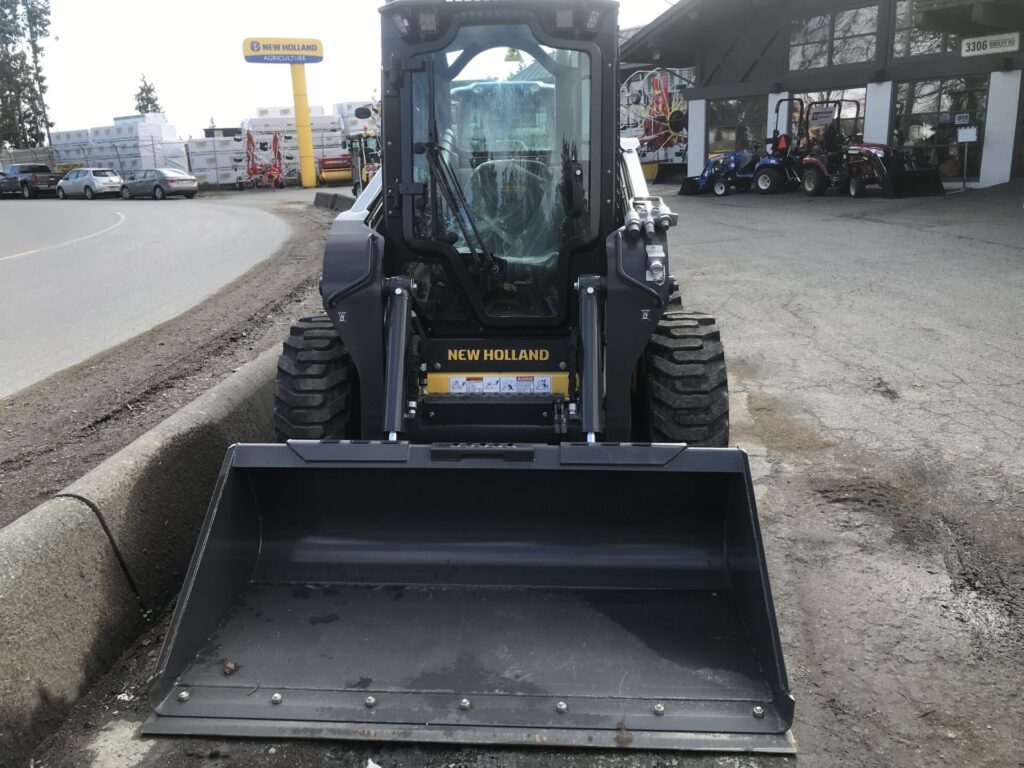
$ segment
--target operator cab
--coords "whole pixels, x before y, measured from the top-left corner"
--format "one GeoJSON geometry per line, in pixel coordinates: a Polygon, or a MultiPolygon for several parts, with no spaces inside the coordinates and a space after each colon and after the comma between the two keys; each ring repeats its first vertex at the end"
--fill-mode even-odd
{"type": "Polygon", "coordinates": [[[598,183],[591,171],[592,101],[592,67],[601,54],[593,46],[542,45],[528,24],[464,26],[448,41],[440,40],[436,49],[414,57],[408,99],[412,117],[411,141],[405,148],[418,194],[405,227],[404,274],[412,280],[417,313],[429,327],[463,333],[484,325],[557,325],[566,321],[568,310],[569,263],[575,250],[596,241],[600,226],[589,204],[598,183]]]}

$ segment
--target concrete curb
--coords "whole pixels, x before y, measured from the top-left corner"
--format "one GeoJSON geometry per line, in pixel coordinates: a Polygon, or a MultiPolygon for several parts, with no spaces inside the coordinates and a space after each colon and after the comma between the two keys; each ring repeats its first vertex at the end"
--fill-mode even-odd
{"type": "Polygon", "coordinates": [[[56,728],[65,712],[111,664],[134,637],[144,614],[97,516],[87,505],[74,499],[60,498],[45,502],[0,531],[0,661],[0,765],[25,765],[19,761],[45,733],[56,728]]]}
{"type": "Polygon", "coordinates": [[[334,193],[316,192],[314,199],[314,206],[331,209],[335,208],[335,205],[338,195],[334,193]]]}
{"type": "Polygon", "coordinates": [[[273,384],[279,350],[276,346],[99,465],[59,494],[81,499],[94,508],[108,531],[147,610],[161,607],[179,590],[228,445],[237,442],[264,442],[273,439],[273,384]]]}
{"type": "Polygon", "coordinates": [[[60,493],[0,531],[0,766],[13,765],[61,721],[67,710],[135,637],[145,611],[162,607],[180,587],[228,445],[237,442],[262,442],[273,438],[273,388],[278,350],[275,346],[114,455],[60,493]]]}
{"type": "Polygon", "coordinates": [[[355,200],[347,195],[339,193],[315,192],[314,205],[316,206],[335,210],[340,212],[348,210],[353,206],[355,200]]]}

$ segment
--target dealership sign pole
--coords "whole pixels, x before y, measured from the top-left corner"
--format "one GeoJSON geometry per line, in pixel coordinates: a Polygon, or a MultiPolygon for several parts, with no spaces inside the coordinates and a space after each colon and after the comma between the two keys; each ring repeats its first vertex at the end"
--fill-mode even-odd
{"type": "Polygon", "coordinates": [[[303,187],[315,187],[316,179],[312,135],[304,65],[308,63],[320,63],[323,59],[323,46],[320,40],[312,39],[277,38],[245,38],[243,45],[245,61],[252,63],[290,64],[293,90],[293,95],[300,163],[300,178],[303,187]]]}

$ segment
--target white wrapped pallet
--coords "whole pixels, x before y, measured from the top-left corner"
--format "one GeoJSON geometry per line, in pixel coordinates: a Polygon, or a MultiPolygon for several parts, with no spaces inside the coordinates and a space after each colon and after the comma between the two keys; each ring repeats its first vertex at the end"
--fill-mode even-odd
{"type": "Polygon", "coordinates": [[[89,129],[75,130],[51,132],[51,142],[55,145],[65,145],[86,143],[90,141],[89,129]]]}
{"type": "Polygon", "coordinates": [[[257,109],[256,114],[257,118],[273,118],[290,117],[294,116],[294,112],[293,107],[287,106],[289,107],[261,107],[257,109]]]}
{"type": "Polygon", "coordinates": [[[232,170],[221,170],[217,175],[218,184],[233,184],[246,177],[244,171],[232,170]]]}
{"type": "Polygon", "coordinates": [[[166,125],[168,122],[165,113],[146,113],[144,114],[136,114],[114,117],[112,121],[116,124],[126,124],[139,123],[159,125],[166,125]]]}
{"type": "Polygon", "coordinates": [[[193,155],[215,151],[215,139],[204,139],[191,139],[188,141],[189,151],[193,155]]]}
{"type": "Polygon", "coordinates": [[[227,163],[220,161],[216,154],[204,155],[191,154],[190,158],[193,171],[198,170],[215,169],[227,164],[227,163]]]}

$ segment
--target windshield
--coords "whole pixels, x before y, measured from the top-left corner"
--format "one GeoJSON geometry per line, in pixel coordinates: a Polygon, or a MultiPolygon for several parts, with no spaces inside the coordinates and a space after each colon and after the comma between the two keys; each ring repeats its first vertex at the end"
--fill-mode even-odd
{"type": "Polygon", "coordinates": [[[106,169],[101,169],[95,170],[91,174],[95,177],[116,177],[117,175],[114,171],[106,169]]]}
{"type": "Polygon", "coordinates": [[[190,178],[189,174],[180,170],[174,169],[160,169],[160,171],[164,176],[171,177],[186,178],[190,178]]]}
{"type": "MultiPolygon", "coordinates": [[[[486,314],[496,317],[554,317],[560,313],[563,290],[560,265],[568,244],[590,235],[590,58],[585,52],[538,45],[528,26],[463,27],[446,50],[425,56],[426,67],[412,76],[414,179],[427,187],[426,201],[418,209],[413,230],[415,239],[439,241],[455,251],[486,314]]],[[[409,271],[420,287],[418,299],[443,311],[452,298],[430,287],[439,282],[437,265],[414,264],[409,271]]]]}

